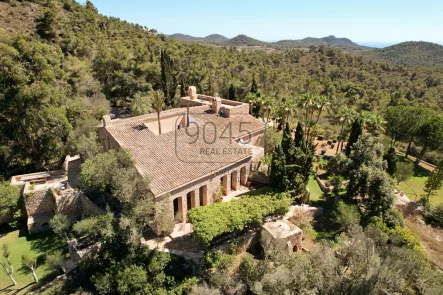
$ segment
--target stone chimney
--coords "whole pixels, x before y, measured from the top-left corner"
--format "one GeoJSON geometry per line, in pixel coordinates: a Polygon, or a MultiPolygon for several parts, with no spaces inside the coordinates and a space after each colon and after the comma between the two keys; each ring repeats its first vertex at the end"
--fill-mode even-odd
{"type": "Polygon", "coordinates": [[[103,118],[103,126],[106,127],[106,126],[111,124],[111,119],[109,115],[105,115],[101,118],[103,118]]]}
{"type": "Polygon", "coordinates": [[[194,86],[189,86],[187,91],[188,95],[190,98],[191,99],[196,99],[197,97],[196,87],[194,86]]]}
{"type": "Polygon", "coordinates": [[[214,97],[213,101],[212,102],[212,108],[211,106],[212,111],[213,111],[218,114],[220,111],[220,110],[222,103],[222,99],[219,97],[214,97]]]}

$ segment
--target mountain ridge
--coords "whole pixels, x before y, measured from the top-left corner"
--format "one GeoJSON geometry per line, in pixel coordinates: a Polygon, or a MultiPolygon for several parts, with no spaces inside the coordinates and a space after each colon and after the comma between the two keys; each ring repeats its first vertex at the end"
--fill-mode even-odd
{"type": "Polygon", "coordinates": [[[368,48],[370,47],[360,45],[347,38],[335,37],[333,34],[322,38],[308,37],[301,39],[286,39],[273,42],[267,42],[253,38],[244,34],[240,34],[232,38],[228,38],[219,34],[212,34],[205,37],[197,37],[179,33],[175,33],[167,37],[182,41],[205,43],[216,43],[221,45],[234,46],[264,46],[284,49],[285,48],[297,48],[308,47],[311,45],[323,45],[341,47],[368,48]]]}

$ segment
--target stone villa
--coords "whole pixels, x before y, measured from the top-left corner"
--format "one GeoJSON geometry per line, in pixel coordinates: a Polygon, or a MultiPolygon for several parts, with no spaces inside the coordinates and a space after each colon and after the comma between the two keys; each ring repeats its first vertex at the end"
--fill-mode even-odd
{"type": "MultiPolygon", "coordinates": [[[[188,209],[209,204],[215,201],[214,196],[221,189],[224,196],[247,184],[250,171],[256,168],[263,153],[263,145],[264,123],[249,114],[249,104],[198,94],[192,85],[188,90],[188,96],[180,98],[180,107],[160,112],[161,135],[156,112],[129,118],[111,120],[109,115],[103,117],[102,125],[97,129],[98,136],[105,150],[121,148],[125,148],[132,154],[136,168],[142,177],[147,177],[150,181],[150,187],[157,205],[170,206],[171,217],[185,222],[188,209]]],[[[27,215],[27,226],[30,233],[49,229],[48,223],[54,214],[61,213],[67,215],[72,222],[94,215],[103,214],[105,211],[90,200],[77,189],[81,162],[78,156],[73,157],[67,156],[62,170],[42,172],[13,176],[10,184],[20,187],[27,215]]]]}
{"type": "Polygon", "coordinates": [[[225,196],[247,184],[248,175],[263,154],[263,143],[264,123],[249,114],[249,104],[198,94],[192,85],[188,90],[188,96],[180,98],[180,107],[160,112],[161,135],[158,126],[157,113],[153,113],[129,118],[111,120],[110,116],[104,116],[102,125],[97,132],[105,150],[116,148],[125,148],[133,155],[136,168],[141,176],[149,178],[151,190],[155,197],[156,203],[171,207],[174,217],[180,220],[185,220],[187,211],[192,208],[209,204],[215,201],[213,197],[220,188],[225,196]]]}

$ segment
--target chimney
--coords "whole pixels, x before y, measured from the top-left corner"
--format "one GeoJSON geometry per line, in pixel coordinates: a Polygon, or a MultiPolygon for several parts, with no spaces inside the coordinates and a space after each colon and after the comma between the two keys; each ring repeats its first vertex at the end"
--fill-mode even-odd
{"type": "Polygon", "coordinates": [[[101,118],[103,118],[103,126],[106,127],[106,126],[111,124],[111,119],[109,115],[105,115],[101,118]]]}
{"type": "Polygon", "coordinates": [[[188,95],[190,98],[191,99],[196,99],[197,97],[196,87],[194,86],[189,86],[187,91],[188,95]]]}
{"type": "Polygon", "coordinates": [[[222,103],[222,99],[219,97],[214,97],[213,101],[212,102],[212,108],[211,106],[212,111],[213,111],[218,114],[220,111],[220,110],[222,103]]]}

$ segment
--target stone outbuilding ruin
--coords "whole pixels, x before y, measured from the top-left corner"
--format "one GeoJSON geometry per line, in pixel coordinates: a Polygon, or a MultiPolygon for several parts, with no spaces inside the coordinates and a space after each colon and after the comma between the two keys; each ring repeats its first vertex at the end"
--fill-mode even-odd
{"type": "Polygon", "coordinates": [[[285,252],[289,254],[302,250],[303,230],[296,226],[287,220],[283,219],[277,221],[267,222],[262,225],[261,235],[269,240],[273,240],[276,246],[285,252]]]}
{"type": "Polygon", "coordinates": [[[96,215],[103,214],[104,210],[95,205],[85,196],[77,190],[77,179],[80,168],[80,158],[67,156],[63,165],[63,169],[54,171],[33,173],[29,174],[12,176],[11,184],[20,188],[24,203],[25,210],[27,215],[27,229],[30,234],[50,229],[49,222],[56,213],[64,214],[69,218],[71,223],[81,219],[96,215]]]}

